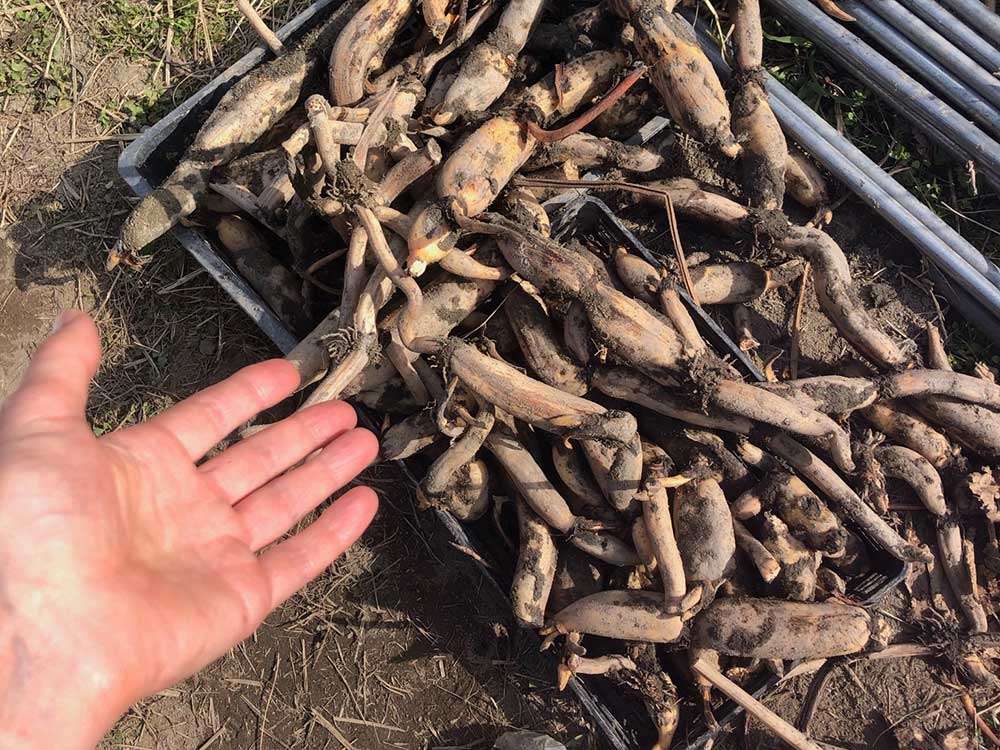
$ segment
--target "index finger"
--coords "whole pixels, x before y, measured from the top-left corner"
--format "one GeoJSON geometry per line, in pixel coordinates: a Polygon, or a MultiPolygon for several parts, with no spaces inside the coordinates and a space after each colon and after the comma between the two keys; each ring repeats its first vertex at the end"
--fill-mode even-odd
{"type": "Polygon", "coordinates": [[[294,392],[301,380],[296,368],[284,359],[272,359],[245,367],[226,379],[195,394],[133,429],[140,433],[149,430],[164,430],[170,433],[185,449],[192,461],[198,460],[221,440],[238,427],[261,412],[279,403],[294,392]]]}

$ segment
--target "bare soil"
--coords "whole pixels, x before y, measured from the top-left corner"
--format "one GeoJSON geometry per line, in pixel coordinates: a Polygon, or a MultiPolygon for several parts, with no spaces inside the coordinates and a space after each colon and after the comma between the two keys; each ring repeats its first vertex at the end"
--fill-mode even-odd
{"type": "MultiPolygon", "coordinates": [[[[517,628],[499,595],[465,554],[451,547],[433,516],[418,513],[401,477],[386,466],[366,476],[384,499],[378,519],[359,544],[317,581],[270,617],[254,636],[195,677],[134,707],[107,736],[100,747],[187,750],[216,748],[485,748],[508,727],[550,732],[571,748],[599,747],[601,742],[573,699],[555,692],[551,665],[537,654],[537,640],[517,628]]],[[[155,58],[138,61],[119,52],[98,53],[94,15],[115,9],[102,1],[89,8],[69,9],[81,83],[76,102],[40,110],[25,96],[0,96],[0,397],[10,392],[58,310],[75,305],[91,312],[99,324],[106,352],[104,365],[94,384],[90,413],[96,431],[103,432],[139,421],[247,364],[278,354],[244,315],[170,237],[155,244],[153,258],[142,271],[103,271],[105,254],[133,200],[115,169],[129,126],[109,132],[99,115],[105,104],[137,96],[163,73],[155,58]]],[[[818,739],[853,747],[896,747],[892,728],[914,722],[931,731],[970,725],[950,675],[920,659],[841,665],[827,687],[812,727],[818,739]]],[[[839,210],[832,234],[845,246],[867,301],[898,336],[918,340],[922,322],[938,314],[907,244],[867,211],[850,201],[839,210]]],[[[788,322],[796,285],[770,295],[753,309],[762,362],[777,353],[776,369],[787,367],[788,322]]],[[[808,293],[801,343],[801,373],[846,356],[808,293]]],[[[212,64],[201,58],[174,65],[174,88],[165,90],[165,100],[210,78],[223,65],[222,51],[212,64]]],[[[794,720],[811,678],[794,679],[766,702],[780,714],[794,720]]],[[[743,249],[685,233],[689,253],[702,248],[741,257],[743,249]]],[[[653,246],[663,246],[663,224],[649,219],[639,227],[653,246]]],[[[908,595],[900,591],[883,606],[890,616],[906,617],[908,595]]],[[[230,59],[249,39],[239,35],[226,47],[230,59]]],[[[765,740],[752,726],[746,746],[759,748],[765,740]]],[[[977,706],[994,703],[990,695],[976,693],[977,706]]],[[[721,741],[735,745],[739,730],[721,741]]]]}

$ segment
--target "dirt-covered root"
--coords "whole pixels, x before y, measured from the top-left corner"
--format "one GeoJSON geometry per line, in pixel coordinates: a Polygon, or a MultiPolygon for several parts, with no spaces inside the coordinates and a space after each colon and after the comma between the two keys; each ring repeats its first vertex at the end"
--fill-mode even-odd
{"type": "Polygon", "coordinates": [[[757,264],[748,262],[736,262],[720,264],[699,264],[689,270],[695,294],[699,303],[708,305],[745,303],[756,299],[771,287],[767,270],[757,264]]]}
{"type": "MultiPolygon", "coordinates": [[[[436,191],[443,204],[465,217],[473,217],[486,210],[535,150],[537,142],[512,114],[492,118],[479,127],[456,147],[437,171],[436,191]]],[[[531,111],[540,124],[573,111],[606,89],[617,73],[628,62],[622,51],[599,51],[580,56],[563,66],[560,86],[557,92],[554,74],[527,88],[519,101],[521,108],[531,111]]],[[[412,272],[418,273],[427,264],[435,262],[455,245],[456,235],[444,209],[436,205],[415,220],[409,239],[409,264],[412,272]]]]}
{"type": "Polygon", "coordinates": [[[413,0],[370,0],[356,12],[337,38],[329,56],[328,75],[331,98],[335,104],[344,106],[355,104],[365,96],[365,85],[368,73],[380,61],[409,17],[413,9],[413,0]]]}
{"type": "Polygon", "coordinates": [[[213,168],[227,163],[250,147],[264,135],[295,106],[307,81],[317,67],[317,55],[324,55],[333,39],[347,23],[358,6],[358,2],[349,2],[341,5],[319,29],[306,35],[301,42],[275,59],[254,69],[233,86],[222,98],[203,125],[173,172],[161,186],[141,200],[122,225],[120,237],[111,250],[108,260],[109,269],[122,260],[135,262],[141,249],[168,231],[182,218],[191,214],[207,188],[209,174],[213,168]]]}
{"type": "Polygon", "coordinates": [[[871,618],[863,608],[834,602],[815,603],[791,602],[785,600],[741,597],[728,597],[716,600],[695,618],[692,630],[692,645],[732,656],[789,660],[827,658],[860,652],[868,644],[871,634],[871,618]]]}
{"type": "Polygon", "coordinates": [[[992,409],[1000,409],[1000,386],[981,378],[950,371],[921,369],[914,369],[884,377],[880,385],[883,398],[923,398],[929,396],[941,396],[988,407],[992,409]]]}
{"type": "Polygon", "coordinates": [[[572,134],[561,140],[540,146],[525,166],[526,171],[532,171],[571,161],[579,168],[587,169],[600,166],[618,169],[624,172],[639,174],[652,172],[664,166],[664,156],[644,146],[629,145],[610,138],[604,138],[586,133],[580,132],[572,134]]]}
{"type": "Polygon", "coordinates": [[[451,474],[447,482],[439,493],[433,496],[428,495],[422,489],[418,489],[418,497],[423,507],[435,507],[450,513],[462,522],[472,522],[481,518],[488,510],[490,498],[490,479],[488,467],[483,461],[477,459],[464,464],[451,474]]]}
{"type": "Polygon", "coordinates": [[[570,492],[593,506],[607,505],[602,491],[593,476],[585,459],[581,454],[581,449],[576,445],[568,444],[561,440],[553,442],[552,451],[552,463],[560,480],[570,492]]]}
{"type": "Polygon", "coordinates": [[[642,641],[652,643],[668,643],[677,639],[684,627],[680,617],[666,613],[662,606],[662,596],[659,592],[607,590],[596,593],[577,601],[555,614],[542,630],[543,634],[559,634],[580,633],[624,640],[642,641]]]}
{"type": "Polygon", "coordinates": [[[432,410],[422,410],[414,414],[406,417],[389,428],[382,436],[380,443],[380,455],[383,460],[402,460],[418,453],[444,437],[439,431],[432,410]]]}
{"type": "Polygon", "coordinates": [[[544,4],[543,0],[512,0],[505,7],[495,28],[484,41],[472,48],[463,59],[459,72],[446,94],[433,119],[436,125],[449,125],[461,117],[486,111],[506,90],[514,74],[518,56],[526,43],[537,22],[544,4]]]}
{"type": "Polygon", "coordinates": [[[815,226],[820,227],[832,221],[831,199],[825,179],[819,170],[808,157],[796,148],[790,147],[785,165],[785,184],[786,194],[804,207],[816,209],[816,213],[811,223],[815,226]]]}
{"type": "Polygon", "coordinates": [[[741,169],[743,190],[752,206],[768,210],[780,209],[785,195],[785,174],[788,157],[787,144],[779,123],[768,103],[767,95],[758,77],[747,74],[738,77],[732,105],[733,116],[732,129],[737,139],[743,146],[741,157],[741,169]]]}
{"type": "Polygon", "coordinates": [[[469,391],[505,412],[538,428],[572,439],[599,439],[622,445],[628,443],[636,433],[637,427],[634,417],[626,412],[610,411],[591,401],[572,395],[527,376],[513,366],[484,354],[473,346],[459,339],[451,338],[434,345],[439,346],[451,373],[461,381],[469,391]]]}
{"type": "Polygon", "coordinates": [[[803,446],[784,434],[776,433],[766,439],[766,445],[769,450],[783,460],[822,493],[824,497],[834,503],[841,513],[862,528],[869,536],[877,541],[893,556],[905,562],[929,562],[933,559],[927,552],[903,539],[895,530],[860,498],[832,468],[803,446]]]}
{"type": "Polygon", "coordinates": [[[621,567],[633,567],[639,564],[639,559],[634,549],[612,534],[579,529],[573,533],[569,541],[574,547],[610,565],[621,567]]]}
{"type": "Polygon", "coordinates": [[[612,506],[619,511],[625,511],[631,506],[640,487],[643,465],[641,442],[637,431],[628,444],[619,446],[606,444],[599,441],[591,440],[581,441],[582,451],[602,492],[612,506]]]}
{"type": "MultiPolygon", "coordinates": [[[[893,442],[904,446],[918,453],[939,469],[949,464],[955,455],[955,451],[946,437],[927,422],[914,414],[901,402],[890,400],[881,400],[859,411],[860,415],[893,442]]],[[[996,428],[1000,431],[1000,422],[996,428]]],[[[958,402],[944,402],[954,404],[958,402]]]]}
{"type": "Polygon", "coordinates": [[[648,4],[634,0],[622,0],[611,7],[634,28],[634,45],[649,69],[649,76],[671,118],[687,133],[731,158],[738,156],[741,150],[731,130],[729,107],[723,87],[711,63],[701,48],[693,28],[681,17],[671,12],[673,3],[648,4]]]}
{"type": "Polygon", "coordinates": [[[657,295],[663,283],[662,274],[650,263],[636,255],[629,253],[626,248],[619,246],[612,249],[612,260],[616,277],[630,294],[650,305],[655,304],[657,295]]]}
{"type": "Polygon", "coordinates": [[[584,305],[575,299],[567,307],[562,320],[562,336],[564,345],[577,364],[584,366],[589,365],[594,354],[595,349],[592,339],[592,333],[584,305]]]}
{"type": "Polygon", "coordinates": [[[858,299],[854,281],[842,249],[825,232],[812,228],[791,226],[779,244],[782,250],[805,257],[811,263],[817,297],[822,310],[852,347],[879,367],[890,370],[905,367],[910,361],[910,357],[891,339],[858,299]]]}
{"type": "Polygon", "coordinates": [[[493,409],[484,405],[475,416],[475,421],[467,424],[461,435],[430,465],[420,487],[430,500],[445,492],[452,483],[452,479],[456,472],[475,458],[495,423],[495,415],[493,409]]]}
{"type": "Polygon", "coordinates": [[[726,414],[705,414],[692,407],[689,401],[673,394],[670,390],[649,378],[628,368],[616,367],[600,367],[593,372],[591,382],[595,389],[609,396],[631,402],[665,416],[690,424],[708,429],[715,429],[748,435],[752,428],[751,421],[743,417],[726,414]]]}
{"type": "Polygon", "coordinates": [[[976,596],[974,583],[966,558],[962,532],[956,517],[949,516],[939,520],[937,526],[937,536],[940,561],[953,592],[958,602],[970,630],[975,633],[984,633],[988,628],[986,613],[976,596]]]}
{"type": "Polygon", "coordinates": [[[879,397],[879,391],[875,381],[863,378],[857,378],[835,375],[826,375],[772,383],[760,383],[758,387],[781,396],[803,408],[817,411],[839,419],[845,418],[855,411],[872,405],[879,397]]]}
{"type": "Polygon", "coordinates": [[[763,35],[759,0],[736,0],[731,5],[735,70],[732,109],[732,128],[738,142],[743,145],[741,164],[744,192],[753,206],[765,209],[780,209],[785,192],[785,171],[788,158],[787,144],[779,123],[771,109],[763,85],[765,74],[762,68],[763,58],[763,35]]]}
{"type": "Polygon", "coordinates": [[[750,205],[769,210],[781,208],[785,194],[785,165],[788,160],[787,144],[778,121],[767,102],[767,95],[757,81],[747,81],[741,85],[733,99],[733,131],[743,144],[741,169],[743,176],[743,190],[750,199],[750,205]]]}
{"type": "Polygon", "coordinates": [[[301,334],[306,327],[305,304],[302,294],[302,283],[300,279],[271,255],[269,243],[263,232],[250,222],[236,215],[223,215],[218,218],[216,229],[220,241],[242,277],[256,290],[282,321],[301,334]]]}
{"type": "Polygon", "coordinates": [[[570,676],[578,674],[595,675],[604,675],[613,674],[622,670],[635,671],[637,668],[634,662],[626,656],[616,654],[594,657],[586,657],[575,654],[570,654],[563,663],[565,669],[570,676]]]}
{"type": "Polygon", "coordinates": [[[946,515],[948,511],[941,478],[934,466],[920,454],[906,447],[894,445],[883,445],[875,449],[875,455],[885,475],[902,481],[909,485],[928,511],[938,516],[946,515]]]}
{"type": "Polygon", "coordinates": [[[730,510],[735,520],[744,521],[757,515],[763,510],[763,500],[762,496],[763,486],[759,485],[746,490],[738,496],[730,505],[730,510]]]}
{"type": "Polygon", "coordinates": [[[508,296],[504,305],[504,311],[530,369],[543,381],[559,389],[577,396],[583,396],[589,389],[581,367],[566,353],[558,338],[555,328],[542,303],[538,298],[518,288],[508,296]]]}
{"type": "Polygon", "coordinates": [[[678,488],[674,496],[673,524],[686,578],[689,585],[701,582],[713,582],[723,578],[733,564],[736,544],[731,512],[722,489],[714,478],[709,477],[693,480],[678,488]]]}
{"type": "Polygon", "coordinates": [[[711,403],[727,411],[764,424],[769,424],[795,434],[820,439],[831,454],[838,466],[846,471],[853,471],[854,467],[849,437],[842,427],[826,415],[814,410],[801,407],[796,403],[755,386],[735,381],[720,381],[708,397],[711,403]]]}
{"type": "Polygon", "coordinates": [[[821,499],[798,477],[787,472],[776,472],[765,479],[757,491],[765,506],[785,523],[793,535],[812,549],[820,552],[829,557],[838,557],[845,553],[848,534],[837,517],[821,499]]]}
{"type": "Polygon", "coordinates": [[[741,521],[734,517],[733,522],[737,547],[749,558],[765,582],[770,583],[778,577],[782,570],[781,562],[769,551],[767,547],[752,534],[741,521]]]}
{"type": "Polygon", "coordinates": [[[511,590],[511,601],[515,617],[522,626],[538,628],[544,624],[546,604],[555,578],[557,565],[557,550],[548,527],[534,512],[524,500],[517,499],[518,532],[518,553],[511,590]]]}
{"type": "Polygon", "coordinates": [[[693,179],[687,178],[674,178],[666,180],[648,182],[643,186],[649,190],[635,194],[635,199],[664,209],[667,195],[673,203],[676,213],[680,216],[709,226],[725,234],[738,235],[747,233],[750,214],[748,209],[720,192],[714,192],[705,185],[693,179]]]}
{"type": "MultiPolygon", "coordinates": [[[[445,277],[425,288],[419,314],[411,323],[418,335],[432,338],[448,336],[460,322],[479,306],[496,288],[496,281],[491,279],[478,279],[445,277]]],[[[390,361],[384,360],[379,364],[368,368],[345,392],[344,396],[352,396],[360,392],[373,390],[392,378],[397,371],[390,361]]],[[[379,331],[390,332],[396,329],[400,311],[392,311],[379,322],[379,331]]],[[[411,362],[418,356],[410,351],[407,355],[411,362]]]]}
{"type": "Polygon", "coordinates": [[[765,513],[761,529],[762,541],[767,550],[779,561],[781,569],[774,582],[776,589],[787,599],[795,601],[811,601],[814,596],[816,584],[817,555],[791,534],[787,525],[778,517],[770,513],[765,513]]]}
{"type": "Polygon", "coordinates": [[[942,430],[952,439],[972,452],[985,458],[1000,458],[1000,413],[984,406],[972,404],[941,397],[911,399],[910,403],[926,420],[942,430]]]}
{"type": "Polygon", "coordinates": [[[648,471],[644,484],[644,490],[640,497],[642,501],[642,524],[652,552],[656,561],[656,567],[663,583],[664,605],[668,610],[678,611],[687,591],[685,569],[674,530],[669,498],[657,469],[653,468],[648,471]]]}
{"type": "Polygon", "coordinates": [[[449,7],[453,4],[448,0],[421,0],[421,9],[424,22],[431,33],[438,42],[442,42],[449,29],[456,18],[456,14],[449,7]]]}
{"type": "Polygon", "coordinates": [[[600,341],[620,360],[658,379],[671,378],[685,371],[687,359],[685,352],[686,345],[675,327],[658,316],[643,303],[598,280],[593,282],[591,288],[584,291],[581,297],[595,337],[600,341]]]}
{"type": "Polygon", "coordinates": [[[551,483],[532,455],[505,426],[496,425],[487,438],[485,445],[498,461],[524,500],[549,526],[563,533],[571,533],[579,518],[572,513],[566,501],[551,483]]]}

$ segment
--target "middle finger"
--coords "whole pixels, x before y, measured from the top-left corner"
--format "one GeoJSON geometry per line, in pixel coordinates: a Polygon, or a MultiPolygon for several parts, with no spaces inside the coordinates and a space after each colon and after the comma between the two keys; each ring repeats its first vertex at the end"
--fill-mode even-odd
{"type": "Polygon", "coordinates": [[[341,401],[321,403],[307,408],[241,441],[201,466],[200,471],[212,480],[230,504],[234,504],[313,452],[356,426],[356,413],[350,405],[341,401]]]}

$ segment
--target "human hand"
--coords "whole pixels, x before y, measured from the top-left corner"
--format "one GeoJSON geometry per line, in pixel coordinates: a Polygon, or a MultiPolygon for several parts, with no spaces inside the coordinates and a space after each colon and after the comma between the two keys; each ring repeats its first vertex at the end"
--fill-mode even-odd
{"type": "Polygon", "coordinates": [[[378,443],[370,432],[358,428],[352,407],[337,401],[307,408],[196,466],[205,453],[239,425],[292,393],[300,381],[294,367],[281,359],[255,364],[137,426],[95,438],[84,416],[89,383],[100,362],[97,328],[83,312],[64,313],[57,331],[39,348],[19,388],[0,407],[0,748],[91,748],[129,705],[190,675],[251,634],[269,612],[322,571],[361,535],[375,514],[378,500],[369,488],[355,486],[299,534],[263,550],[326,498],[349,482],[375,458],[378,443]],[[319,449],[318,453],[287,473],[281,473],[319,449]]]}

